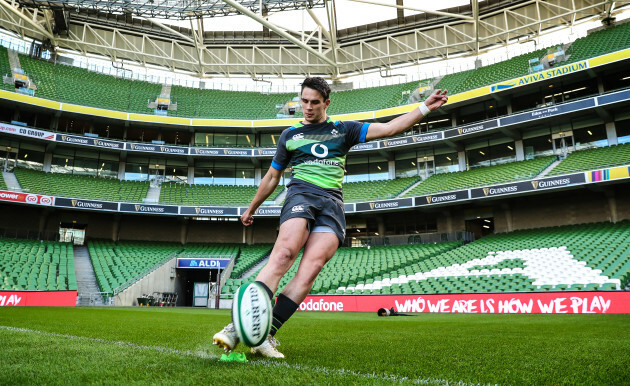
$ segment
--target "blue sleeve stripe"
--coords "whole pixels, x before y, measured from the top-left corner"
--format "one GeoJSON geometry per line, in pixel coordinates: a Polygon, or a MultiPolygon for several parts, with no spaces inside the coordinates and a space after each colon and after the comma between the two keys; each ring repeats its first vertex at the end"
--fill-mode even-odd
{"type": "Polygon", "coordinates": [[[281,165],[274,160],[272,160],[271,166],[276,169],[280,171],[281,171],[287,168],[286,167],[285,165],[281,165]]]}
{"type": "Polygon", "coordinates": [[[371,124],[369,123],[363,123],[360,134],[359,143],[363,143],[366,141],[366,137],[369,125],[371,124]]]}

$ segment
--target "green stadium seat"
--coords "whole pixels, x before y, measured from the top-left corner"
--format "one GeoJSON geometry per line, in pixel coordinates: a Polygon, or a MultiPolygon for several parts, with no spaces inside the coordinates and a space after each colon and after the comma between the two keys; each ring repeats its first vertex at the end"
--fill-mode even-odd
{"type": "Polygon", "coordinates": [[[14,173],[20,185],[25,191],[43,194],[63,197],[96,199],[119,202],[142,202],[146,197],[149,187],[149,182],[125,181],[121,181],[117,179],[80,175],[76,175],[56,173],[47,173],[29,169],[15,168],[14,173]]]}
{"type": "Polygon", "coordinates": [[[74,273],[74,258],[72,245],[68,243],[46,241],[15,239],[0,239],[0,289],[7,290],[57,291],[66,290],[76,290],[77,285],[74,273]]]}

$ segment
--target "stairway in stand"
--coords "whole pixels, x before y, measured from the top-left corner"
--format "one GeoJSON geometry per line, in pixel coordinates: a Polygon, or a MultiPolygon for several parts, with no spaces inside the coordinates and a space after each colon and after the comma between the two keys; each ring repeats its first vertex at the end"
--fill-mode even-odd
{"type": "Polygon", "coordinates": [[[75,272],[77,283],[78,292],[77,301],[77,306],[84,306],[105,305],[98,286],[87,246],[79,246],[75,245],[73,250],[75,262],[75,272]]]}

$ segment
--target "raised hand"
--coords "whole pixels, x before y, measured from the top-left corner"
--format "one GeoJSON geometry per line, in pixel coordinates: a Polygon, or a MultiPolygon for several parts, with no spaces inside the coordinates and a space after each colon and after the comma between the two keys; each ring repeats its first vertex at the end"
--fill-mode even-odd
{"type": "Polygon", "coordinates": [[[447,90],[443,90],[438,89],[423,102],[428,107],[430,111],[436,110],[446,103],[448,101],[447,90]]]}

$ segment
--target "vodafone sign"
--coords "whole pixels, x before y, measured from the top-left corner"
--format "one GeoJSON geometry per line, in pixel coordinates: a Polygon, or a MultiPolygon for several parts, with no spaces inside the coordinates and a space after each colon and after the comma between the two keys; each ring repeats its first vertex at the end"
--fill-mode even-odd
{"type": "Polygon", "coordinates": [[[465,294],[439,295],[352,295],[308,296],[299,306],[300,311],[340,311],[375,312],[381,308],[389,309],[393,307],[396,312],[445,313],[598,313],[608,313],[625,314],[630,313],[630,292],[620,291],[599,291],[595,292],[557,292],[523,293],[465,294]]]}
{"type": "Polygon", "coordinates": [[[76,307],[77,291],[0,291],[0,307],[7,306],[67,306],[76,307]]]}
{"type": "Polygon", "coordinates": [[[0,190],[0,201],[7,201],[25,203],[39,205],[52,206],[53,202],[53,197],[49,196],[34,194],[30,194],[18,192],[4,191],[0,190]]]}

